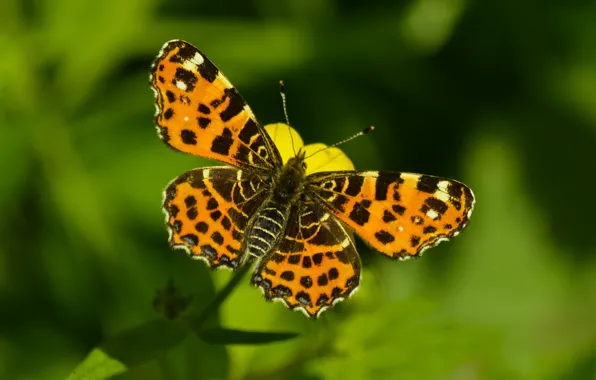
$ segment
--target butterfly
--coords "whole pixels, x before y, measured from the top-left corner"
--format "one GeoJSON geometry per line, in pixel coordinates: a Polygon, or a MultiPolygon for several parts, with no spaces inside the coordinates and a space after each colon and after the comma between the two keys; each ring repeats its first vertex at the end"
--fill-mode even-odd
{"type": "Polygon", "coordinates": [[[210,267],[235,269],[249,261],[256,264],[250,282],[261,289],[268,300],[282,300],[289,308],[303,311],[308,317],[315,318],[323,311],[351,295],[359,285],[361,277],[361,262],[351,235],[350,228],[378,251],[391,258],[401,260],[420,256],[424,250],[456,235],[466,226],[474,205],[474,196],[470,188],[458,181],[434,176],[399,172],[373,171],[332,171],[307,174],[306,152],[302,150],[285,162],[271,137],[234,86],[205,55],[187,41],[173,40],[165,44],[151,67],[150,83],[155,93],[157,106],[156,121],[158,134],[163,142],[178,151],[219,161],[227,166],[197,168],[181,175],[166,187],[163,204],[172,247],[186,249],[191,257],[204,260],[210,267]]]}

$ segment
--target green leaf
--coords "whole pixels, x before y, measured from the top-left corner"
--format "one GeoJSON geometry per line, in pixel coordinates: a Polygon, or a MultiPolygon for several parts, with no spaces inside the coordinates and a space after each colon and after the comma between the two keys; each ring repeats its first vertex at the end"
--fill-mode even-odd
{"type": "Polygon", "coordinates": [[[125,372],[129,369],[158,357],[166,350],[181,342],[187,336],[188,331],[183,325],[163,320],[155,320],[126,331],[95,348],[76,368],[66,380],[73,380],[92,379],[96,380],[103,379],[125,372]]]}
{"type": "Polygon", "coordinates": [[[213,344],[264,344],[285,341],[296,337],[300,334],[292,332],[255,332],[221,328],[208,328],[197,331],[199,338],[208,343],[213,344]]]}

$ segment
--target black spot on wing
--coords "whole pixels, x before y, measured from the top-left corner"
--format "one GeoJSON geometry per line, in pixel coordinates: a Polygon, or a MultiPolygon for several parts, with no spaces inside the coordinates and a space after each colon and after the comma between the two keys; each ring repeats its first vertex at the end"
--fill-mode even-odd
{"type": "Polygon", "coordinates": [[[258,127],[255,121],[250,118],[249,118],[240,132],[238,136],[238,137],[243,143],[248,144],[250,143],[251,138],[252,138],[259,133],[258,128],[258,127]]]}
{"type": "Polygon", "coordinates": [[[200,233],[203,234],[205,234],[208,230],[209,229],[208,224],[202,221],[199,221],[195,226],[195,230],[200,233]]]}
{"type": "Polygon", "coordinates": [[[394,214],[387,210],[384,210],[384,213],[382,218],[383,222],[388,223],[389,223],[394,221],[398,219],[394,216],[394,214]]]}
{"type": "Polygon", "coordinates": [[[361,226],[362,226],[368,222],[370,215],[369,211],[365,208],[359,203],[355,203],[353,208],[349,215],[349,218],[357,224],[361,226]]]}
{"type": "Polygon", "coordinates": [[[302,276],[300,280],[300,284],[307,289],[311,287],[313,283],[312,278],[309,276],[302,276]]]}
{"type": "Polygon", "coordinates": [[[433,194],[437,191],[438,187],[439,178],[425,175],[422,175],[419,179],[417,185],[417,189],[420,191],[428,193],[433,194]]]}
{"type": "Polygon", "coordinates": [[[425,204],[429,206],[432,209],[436,211],[441,214],[444,214],[448,209],[448,207],[446,203],[438,199],[433,197],[430,197],[425,200],[425,204]]]}
{"type": "Polygon", "coordinates": [[[211,149],[212,152],[227,156],[229,153],[231,147],[234,142],[233,138],[228,137],[221,135],[215,137],[212,144],[211,149]]]}
{"type": "Polygon", "coordinates": [[[302,255],[298,254],[293,254],[295,255],[290,255],[288,258],[288,262],[289,264],[293,264],[295,265],[299,263],[301,259],[302,255]]]}
{"type": "Polygon", "coordinates": [[[375,233],[375,235],[376,239],[383,244],[388,244],[394,241],[395,237],[390,233],[386,231],[382,230],[375,233]]]}
{"type": "Polygon", "coordinates": [[[166,90],[166,97],[168,101],[168,102],[172,103],[176,101],[176,98],[174,93],[168,90],[167,92],[166,90]]]}
{"type": "Polygon", "coordinates": [[[321,294],[317,300],[316,305],[318,306],[326,304],[329,300],[329,298],[326,293],[325,295],[324,293],[322,294],[321,294]]]}
{"type": "Polygon", "coordinates": [[[273,297],[276,297],[283,298],[292,296],[293,293],[291,289],[285,286],[281,285],[277,285],[276,287],[272,288],[270,292],[273,297]]]}
{"type": "Polygon", "coordinates": [[[207,210],[214,210],[218,208],[220,206],[215,198],[210,198],[207,203],[207,210]]]}
{"type": "Polygon", "coordinates": [[[197,201],[195,197],[191,195],[190,195],[186,197],[184,201],[187,208],[189,208],[196,205],[197,203],[197,201]]]}
{"type": "Polygon", "coordinates": [[[307,269],[312,267],[312,261],[310,256],[304,256],[302,262],[302,267],[307,269]]]}
{"type": "Polygon", "coordinates": [[[285,271],[279,276],[286,281],[293,281],[295,277],[294,272],[292,271],[285,271]]]}
{"type": "Polygon", "coordinates": [[[210,114],[211,112],[210,108],[206,105],[202,103],[200,103],[198,107],[198,111],[204,114],[210,114]]]}
{"type": "Polygon", "coordinates": [[[392,210],[398,214],[398,215],[403,216],[406,210],[405,207],[398,205],[392,205],[392,210]]]}
{"type": "Polygon", "coordinates": [[[169,61],[175,63],[182,63],[189,60],[194,57],[198,50],[193,46],[182,41],[174,41],[166,46],[163,53],[165,55],[175,48],[178,48],[178,52],[170,57],[169,61]]]}
{"type": "Polygon", "coordinates": [[[420,240],[421,240],[420,236],[413,235],[411,238],[411,245],[412,247],[416,247],[420,244],[420,240]]]}
{"type": "Polygon", "coordinates": [[[401,178],[400,173],[383,172],[376,178],[375,187],[375,200],[381,201],[387,199],[387,194],[389,186],[393,183],[399,184],[404,182],[401,178]]]}
{"type": "Polygon", "coordinates": [[[237,115],[243,110],[246,103],[242,98],[235,88],[230,88],[225,90],[225,92],[228,96],[229,100],[228,105],[225,110],[220,113],[220,117],[222,121],[226,122],[228,121],[237,115]]]}
{"type": "Polygon", "coordinates": [[[204,60],[203,64],[198,65],[198,70],[201,76],[202,77],[209,82],[212,83],[214,82],[218,75],[219,71],[215,65],[203,56],[204,60]]]}
{"type": "Polygon", "coordinates": [[[196,136],[195,132],[192,131],[188,129],[183,129],[181,132],[181,138],[182,142],[188,145],[196,145],[197,143],[196,136]]]}
{"type": "Polygon", "coordinates": [[[312,306],[310,295],[302,291],[300,292],[298,292],[295,297],[297,301],[304,305],[308,306],[312,306]]]}
{"type": "Polygon", "coordinates": [[[223,244],[224,240],[223,236],[218,232],[216,230],[211,236],[211,238],[216,244],[221,245],[223,244]]]}
{"type": "Polygon", "coordinates": [[[338,278],[339,276],[339,272],[337,268],[331,268],[328,272],[328,276],[330,280],[334,280],[338,278]]]}
{"type": "Polygon", "coordinates": [[[434,227],[432,226],[426,226],[425,228],[424,226],[423,233],[426,234],[430,234],[435,232],[438,230],[434,227]]]}
{"type": "Polygon", "coordinates": [[[195,207],[191,207],[193,208],[188,209],[186,213],[186,216],[191,220],[193,220],[197,218],[198,214],[197,208],[195,207]]]}
{"type": "Polygon", "coordinates": [[[178,82],[179,81],[186,85],[186,92],[192,92],[194,89],[198,79],[196,75],[192,72],[184,68],[179,67],[176,70],[174,81],[178,82]]]}
{"type": "Polygon", "coordinates": [[[195,246],[198,244],[198,236],[194,234],[187,234],[180,237],[181,239],[190,245],[195,246]]]}
{"type": "Polygon", "coordinates": [[[200,128],[205,129],[210,125],[211,119],[204,117],[197,117],[197,121],[200,128]]]}

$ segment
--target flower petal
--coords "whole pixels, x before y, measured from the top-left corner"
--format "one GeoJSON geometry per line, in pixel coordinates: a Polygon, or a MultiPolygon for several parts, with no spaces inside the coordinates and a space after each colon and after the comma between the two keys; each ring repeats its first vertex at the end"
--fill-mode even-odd
{"type": "Polygon", "coordinates": [[[293,128],[284,123],[273,123],[265,126],[266,131],[271,137],[280,152],[284,164],[302,148],[305,152],[307,157],[317,151],[322,150],[306,160],[307,169],[306,172],[307,175],[317,172],[330,171],[355,170],[353,163],[341,149],[334,147],[325,149],[327,145],[320,143],[309,144],[305,146],[301,137],[297,131],[293,128]],[[293,142],[294,147],[292,147],[292,138],[293,142]]]}
{"type": "Polygon", "coordinates": [[[325,144],[319,143],[305,145],[304,149],[307,157],[312,154],[320,150],[320,151],[311,157],[306,159],[307,169],[307,175],[317,172],[328,171],[356,170],[352,162],[344,152],[340,148],[333,147],[322,150],[321,149],[328,147],[325,144]]]}
{"type": "Polygon", "coordinates": [[[284,165],[290,158],[295,156],[295,152],[298,152],[300,148],[302,148],[304,144],[302,139],[296,130],[284,123],[272,123],[274,124],[269,124],[264,127],[280,152],[284,165]],[[292,147],[292,138],[293,142],[294,147],[292,147]]]}

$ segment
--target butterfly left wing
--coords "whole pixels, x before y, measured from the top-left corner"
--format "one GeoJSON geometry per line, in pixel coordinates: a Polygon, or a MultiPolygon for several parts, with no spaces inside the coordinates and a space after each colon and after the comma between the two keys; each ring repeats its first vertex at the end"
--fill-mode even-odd
{"type": "Polygon", "coordinates": [[[252,277],[252,283],[262,289],[267,300],[280,299],[291,309],[300,309],[309,317],[316,318],[323,310],[348,297],[359,286],[361,266],[359,256],[349,235],[339,221],[314,202],[309,201],[296,204],[292,207],[284,235],[278,247],[258,262],[252,277]]]}
{"type": "Polygon", "coordinates": [[[173,40],[166,43],[151,68],[151,85],[155,93],[157,109],[156,121],[160,138],[167,144],[176,150],[216,160],[239,167],[248,167],[266,170],[282,164],[280,155],[266,131],[259,124],[249,106],[229,81],[205,55],[189,43],[179,40],[173,40]]]}
{"type": "Polygon", "coordinates": [[[194,258],[204,259],[212,268],[223,267],[235,269],[242,263],[244,253],[242,249],[245,228],[254,212],[259,208],[266,197],[264,185],[259,178],[232,167],[212,167],[192,170],[185,173],[170,183],[165,191],[164,208],[166,219],[170,232],[170,244],[177,248],[183,248],[194,258]]]}
{"type": "Polygon", "coordinates": [[[394,172],[362,172],[348,171],[315,173],[308,177],[309,184],[307,192],[313,198],[318,200],[377,250],[392,258],[403,259],[419,256],[426,248],[431,247],[458,234],[466,225],[472,212],[474,201],[474,196],[470,188],[457,181],[433,176],[394,172]]]}

